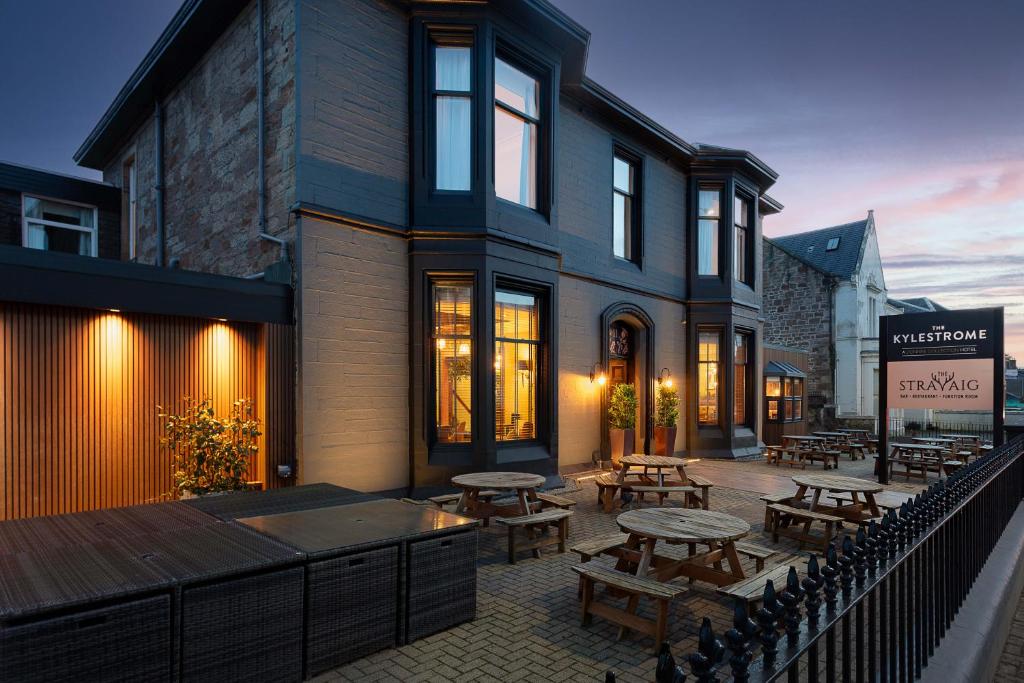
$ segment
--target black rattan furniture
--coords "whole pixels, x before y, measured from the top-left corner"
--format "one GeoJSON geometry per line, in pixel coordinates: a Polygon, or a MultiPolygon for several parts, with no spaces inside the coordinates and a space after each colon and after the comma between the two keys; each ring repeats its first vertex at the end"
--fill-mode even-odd
{"type": "Polygon", "coordinates": [[[308,617],[306,663],[310,675],[389,646],[402,643],[474,618],[476,597],[476,529],[478,521],[427,507],[390,500],[376,500],[355,504],[243,519],[238,522],[284,542],[309,555],[307,590],[308,617]]]}
{"type": "Polygon", "coordinates": [[[184,501],[185,504],[224,520],[231,520],[249,517],[278,514],[380,499],[381,497],[324,483],[313,484],[260,491],[235,492],[225,495],[209,495],[184,501]]]}

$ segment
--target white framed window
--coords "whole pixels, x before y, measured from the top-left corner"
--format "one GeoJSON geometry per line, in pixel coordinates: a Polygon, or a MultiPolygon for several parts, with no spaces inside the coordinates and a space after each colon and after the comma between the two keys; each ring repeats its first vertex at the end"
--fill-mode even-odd
{"type": "Polygon", "coordinates": [[[23,246],[30,248],[76,254],[94,257],[98,255],[98,213],[96,207],[68,201],[27,195],[22,195],[23,237],[23,246]]]}
{"type": "Polygon", "coordinates": [[[434,66],[433,89],[435,112],[435,163],[434,184],[435,190],[450,191],[470,191],[472,187],[472,89],[473,39],[471,34],[439,34],[434,36],[433,55],[434,66]]]}
{"type": "Polygon", "coordinates": [[[533,209],[537,208],[538,144],[540,121],[540,80],[496,56],[494,62],[494,154],[495,192],[498,197],[533,209]]]}

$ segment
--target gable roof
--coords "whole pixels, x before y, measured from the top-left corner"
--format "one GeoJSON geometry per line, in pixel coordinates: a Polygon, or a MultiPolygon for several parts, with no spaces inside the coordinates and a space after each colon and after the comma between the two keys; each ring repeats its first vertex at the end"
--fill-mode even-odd
{"type": "Polygon", "coordinates": [[[900,309],[905,313],[933,312],[950,310],[927,297],[916,297],[918,298],[900,299],[888,299],[888,303],[893,306],[900,309]]]}
{"type": "Polygon", "coordinates": [[[864,240],[872,220],[870,216],[864,220],[802,233],[771,238],[770,241],[794,257],[827,274],[844,279],[850,279],[856,272],[860,263],[864,240]],[[828,245],[834,239],[838,240],[836,248],[829,250],[828,245]]]}

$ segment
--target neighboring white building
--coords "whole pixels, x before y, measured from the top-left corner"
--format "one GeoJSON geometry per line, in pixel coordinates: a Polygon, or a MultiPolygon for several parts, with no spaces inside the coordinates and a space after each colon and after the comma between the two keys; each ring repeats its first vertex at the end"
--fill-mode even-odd
{"type": "MultiPolygon", "coordinates": [[[[889,304],[883,270],[876,235],[873,211],[869,211],[865,220],[808,232],[772,238],[772,242],[790,255],[829,277],[832,289],[831,306],[831,339],[834,395],[830,398],[833,414],[840,417],[874,416],[878,414],[879,361],[878,316],[900,314],[902,310],[889,304]]],[[[800,306],[800,293],[794,293],[793,304],[800,306]]]]}

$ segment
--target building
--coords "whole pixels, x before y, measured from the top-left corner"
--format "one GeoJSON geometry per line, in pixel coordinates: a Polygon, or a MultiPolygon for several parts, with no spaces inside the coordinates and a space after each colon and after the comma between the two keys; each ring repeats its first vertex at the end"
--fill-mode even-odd
{"type": "Polygon", "coordinates": [[[11,163],[0,162],[0,244],[112,259],[121,258],[121,191],[109,184],[41,170],[11,163]]]}
{"type": "Polygon", "coordinates": [[[873,212],[869,211],[867,217],[861,221],[765,240],[763,261],[765,342],[808,350],[807,365],[807,407],[811,423],[821,425],[835,417],[873,417],[878,415],[878,320],[881,315],[896,314],[898,310],[889,305],[877,240],[873,212]]]}
{"type": "Polygon", "coordinates": [[[888,306],[895,309],[904,314],[926,312],[944,311],[950,310],[927,297],[917,297],[919,298],[899,299],[890,298],[887,302],[888,306]]]}
{"type": "Polygon", "coordinates": [[[675,450],[710,457],[740,457],[757,453],[761,409],[761,218],[782,208],[766,193],[777,174],[750,152],[685,142],[585,76],[589,32],[543,0],[477,3],[368,0],[187,0],[74,157],[134,198],[131,222],[121,221],[130,259],[226,275],[288,277],[295,286],[298,475],[301,481],[327,481],[372,491],[443,487],[454,472],[509,468],[550,474],[587,468],[609,451],[606,409],[610,384],[632,382],[639,393],[638,447],[651,448],[655,384],[671,375],[682,388],[681,422],[675,450]]]}

